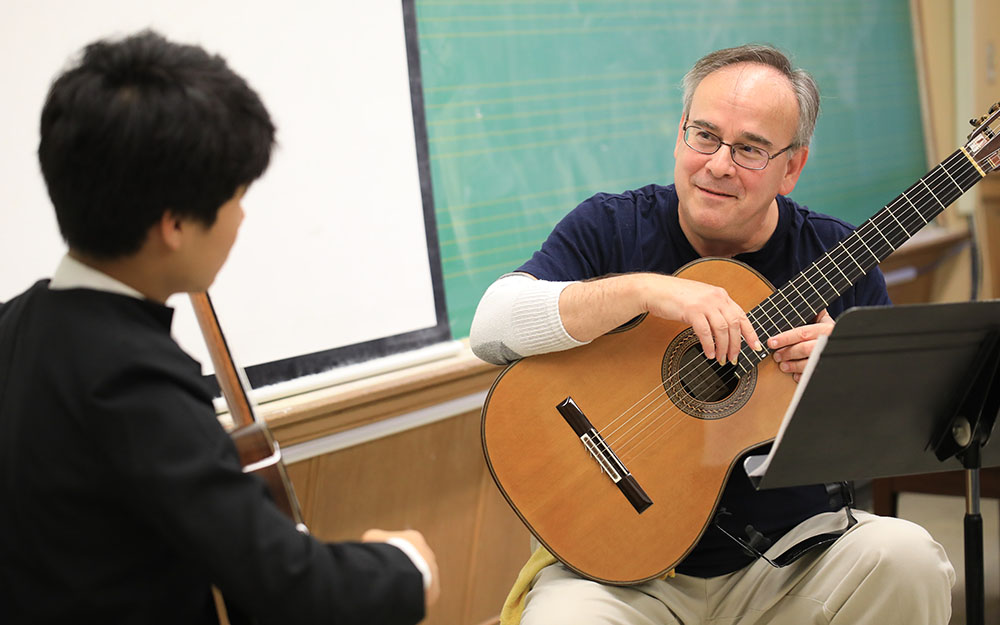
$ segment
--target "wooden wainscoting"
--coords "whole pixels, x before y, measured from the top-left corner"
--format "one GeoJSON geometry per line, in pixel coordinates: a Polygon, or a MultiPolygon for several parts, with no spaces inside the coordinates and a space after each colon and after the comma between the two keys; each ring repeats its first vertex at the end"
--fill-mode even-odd
{"type": "MultiPolygon", "coordinates": [[[[529,556],[529,534],[499,493],[484,463],[480,432],[480,408],[476,406],[452,416],[289,463],[288,469],[312,534],[323,541],[355,540],[367,529],[418,529],[424,534],[439,560],[442,596],[424,621],[427,625],[473,625],[494,621],[520,568],[529,556]]],[[[379,377],[264,406],[261,410],[283,448],[294,458],[296,448],[348,435],[367,425],[406,418],[406,414],[486,391],[500,370],[475,360],[469,353],[455,359],[379,377]]]]}

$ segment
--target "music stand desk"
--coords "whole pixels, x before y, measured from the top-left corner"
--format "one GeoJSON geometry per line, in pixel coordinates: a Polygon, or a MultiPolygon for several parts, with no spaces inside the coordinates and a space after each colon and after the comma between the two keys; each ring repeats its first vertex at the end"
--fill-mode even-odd
{"type": "Polygon", "coordinates": [[[886,307],[854,308],[841,315],[831,335],[820,340],[809,361],[769,455],[748,458],[745,467],[759,489],[965,469],[969,474],[966,523],[966,581],[971,625],[977,609],[982,617],[982,536],[978,505],[978,468],[1000,466],[1000,444],[987,445],[1000,403],[1000,301],[886,307]],[[976,564],[975,525],[978,519],[978,570],[976,564]],[[958,431],[962,442],[957,443],[952,431],[958,431]]]}

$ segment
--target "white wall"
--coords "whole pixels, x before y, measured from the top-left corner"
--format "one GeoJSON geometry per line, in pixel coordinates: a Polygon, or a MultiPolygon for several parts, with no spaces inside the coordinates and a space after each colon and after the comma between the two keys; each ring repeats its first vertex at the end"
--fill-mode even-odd
{"type": "MultiPolygon", "coordinates": [[[[20,2],[5,0],[0,23],[0,75],[4,89],[0,110],[0,301],[6,300],[53,270],[64,249],[37,165],[38,117],[49,84],[71,56],[90,41],[152,27],[174,40],[195,43],[220,54],[258,90],[277,123],[279,147],[268,172],[250,191],[244,203],[247,214],[237,245],[211,291],[222,324],[240,364],[247,366],[434,326],[436,322],[418,176],[401,5],[398,0],[261,1],[209,0],[90,0],[39,0],[20,2]]],[[[170,300],[178,309],[174,330],[180,342],[205,364],[209,361],[185,297],[170,300]]]]}

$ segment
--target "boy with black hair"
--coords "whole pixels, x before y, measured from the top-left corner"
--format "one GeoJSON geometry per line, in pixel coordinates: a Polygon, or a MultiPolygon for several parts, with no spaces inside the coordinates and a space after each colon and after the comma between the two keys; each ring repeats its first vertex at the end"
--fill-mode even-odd
{"type": "Polygon", "coordinates": [[[210,587],[219,587],[231,608],[262,623],[417,623],[440,590],[434,555],[418,532],[368,532],[361,543],[324,544],[302,533],[272,503],[261,480],[243,472],[232,441],[218,423],[198,365],[170,338],[169,295],[207,290],[226,259],[243,217],[241,197],[268,165],[276,131],[260,98],[223,60],[195,46],[177,45],[149,31],[117,41],[100,41],[87,46],[80,60],[54,81],[42,112],[39,154],[43,175],[69,250],[50,280],[42,280],[0,308],[0,577],[0,622],[204,623],[217,620],[210,587]]]}

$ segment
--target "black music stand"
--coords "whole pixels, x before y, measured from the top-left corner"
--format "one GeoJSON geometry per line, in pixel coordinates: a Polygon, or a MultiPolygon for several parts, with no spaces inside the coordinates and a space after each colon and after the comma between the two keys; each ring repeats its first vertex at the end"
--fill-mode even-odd
{"type": "Polygon", "coordinates": [[[811,357],[769,456],[750,456],[744,465],[758,489],[966,469],[965,555],[967,624],[982,625],[984,617],[982,522],[979,507],[979,468],[1000,466],[1000,443],[987,446],[1000,406],[1000,301],[853,309],[842,315],[830,336],[821,341],[811,357]]]}

